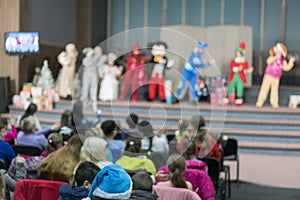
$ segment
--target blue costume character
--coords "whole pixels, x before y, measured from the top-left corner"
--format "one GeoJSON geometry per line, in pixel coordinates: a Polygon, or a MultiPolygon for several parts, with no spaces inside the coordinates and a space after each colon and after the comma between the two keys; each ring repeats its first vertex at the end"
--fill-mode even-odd
{"type": "Polygon", "coordinates": [[[213,61],[207,62],[209,63],[204,63],[203,60],[202,54],[205,49],[206,49],[208,45],[206,43],[199,41],[197,46],[191,54],[187,62],[186,62],[182,71],[181,77],[179,82],[177,88],[175,95],[174,103],[177,102],[183,98],[185,94],[186,90],[185,89],[186,83],[188,80],[190,84],[190,88],[192,99],[190,99],[190,103],[193,103],[198,102],[199,98],[198,91],[198,83],[197,85],[198,71],[200,69],[204,69],[208,67],[212,64],[213,61]]]}

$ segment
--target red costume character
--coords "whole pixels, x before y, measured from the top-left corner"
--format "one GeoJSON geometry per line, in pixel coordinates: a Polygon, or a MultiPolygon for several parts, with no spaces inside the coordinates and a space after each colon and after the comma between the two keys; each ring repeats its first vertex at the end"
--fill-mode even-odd
{"type": "Polygon", "coordinates": [[[161,100],[161,101],[165,101],[166,99],[165,93],[164,82],[165,69],[173,66],[174,62],[173,60],[168,61],[168,60],[165,55],[166,55],[166,51],[167,45],[162,42],[158,42],[153,45],[151,53],[152,55],[150,62],[153,63],[153,68],[151,74],[150,81],[149,79],[148,96],[149,100],[152,101],[155,99],[156,95],[156,88],[158,88],[158,93],[161,100]]]}
{"type": "MultiPolygon", "coordinates": [[[[242,105],[243,103],[243,99],[244,83],[245,85],[247,81],[246,78],[246,73],[252,73],[253,69],[253,67],[248,67],[248,62],[245,57],[245,47],[246,47],[244,42],[241,42],[235,51],[235,57],[231,60],[230,67],[229,84],[227,94],[227,96],[233,95],[232,94],[234,87],[236,90],[236,97],[235,104],[238,105],[242,105]]],[[[229,103],[229,101],[227,98],[224,103],[229,103]]]]}
{"type": "Polygon", "coordinates": [[[138,44],[134,44],[132,48],[132,53],[127,56],[126,66],[126,70],[124,84],[122,91],[118,100],[122,102],[125,98],[131,84],[132,93],[132,97],[131,100],[133,101],[137,101],[138,99],[138,87],[144,85],[146,81],[145,72],[145,68],[144,63],[149,59],[146,57],[144,57],[140,55],[140,47],[138,44]]]}

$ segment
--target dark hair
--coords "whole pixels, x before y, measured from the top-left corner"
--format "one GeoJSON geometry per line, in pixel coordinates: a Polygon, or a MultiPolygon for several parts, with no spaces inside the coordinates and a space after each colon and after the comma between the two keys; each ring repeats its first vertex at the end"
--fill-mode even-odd
{"type": "Polygon", "coordinates": [[[46,147],[47,156],[51,153],[55,151],[59,148],[62,147],[63,137],[59,133],[53,132],[55,133],[51,133],[48,137],[48,143],[46,147]]]}
{"type": "Polygon", "coordinates": [[[181,188],[188,188],[185,180],[183,176],[183,174],[185,171],[186,167],[185,160],[183,157],[176,154],[172,154],[168,159],[167,161],[168,165],[168,171],[172,173],[171,178],[171,182],[174,187],[181,188]]]}
{"type": "Polygon", "coordinates": [[[151,193],[153,189],[153,181],[149,174],[145,173],[136,173],[136,174],[132,176],[133,188],[131,189],[135,190],[139,190],[146,191],[151,193]]]}
{"type": "Polygon", "coordinates": [[[4,124],[4,126],[7,126],[8,124],[8,120],[5,118],[0,118],[0,122],[4,124]]]}
{"type": "Polygon", "coordinates": [[[117,128],[117,126],[115,122],[116,121],[110,120],[106,120],[108,121],[104,121],[101,125],[101,128],[106,137],[109,137],[113,135],[113,131],[117,128]]]}
{"type": "Polygon", "coordinates": [[[143,132],[143,137],[148,137],[149,141],[149,149],[147,150],[151,151],[152,147],[152,142],[154,134],[153,133],[153,128],[151,124],[147,121],[142,121],[138,123],[138,129],[142,134],[143,132]]]}
{"type": "Polygon", "coordinates": [[[81,163],[80,164],[77,169],[75,173],[75,181],[78,187],[84,186],[83,185],[85,180],[86,180],[90,183],[92,183],[94,179],[100,170],[100,168],[92,162],[86,161],[81,163]]]}
{"type": "Polygon", "coordinates": [[[70,125],[72,113],[70,110],[65,110],[61,115],[61,121],[60,119],[61,125],[61,126],[65,126],[70,127],[70,125]]]}
{"type": "Polygon", "coordinates": [[[32,103],[30,103],[29,106],[28,106],[20,120],[21,121],[25,118],[29,116],[33,115],[37,112],[37,108],[38,109],[36,104],[32,103]]]}
{"type": "Polygon", "coordinates": [[[199,115],[195,115],[191,117],[190,122],[194,130],[202,130],[204,128],[205,124],[205,118],[203,116],[199,115]]]}
{"type": "Polygon", "coordinates": [[[191,160],[196,154],[196,146],[194,141],[193,141],[186,140],[182,142],[181,148],[182,152],[181,152],[183,157],[187,160],[191,160]]]}
{"type": "Polygon", "coordinates": [[[133,113],[131,113],[126,119],[126,123],[127,123],[130,129],[132,129],[136,128],[139,119],[137,115],[133,113]]]}
{"type": "Polygon", "coordinates": [[[126,144],[125,148],[124,155],[133,156],[133,155],[141,153],[141,139],[137,137],[133,137],[131,136],[126,139],[126,144]]]}
{"type": "Polygon", "coordinates": [[[4,127],[5,129],[5,124],[1,121],[3,120],[0,120],[0,132],[4,127]]]}
{"type": "Polygon", "coordinates": [[[204,142],[206,137],[206,131],[202,130],[198,131],[195,137],[195,141],[204,142]]]}

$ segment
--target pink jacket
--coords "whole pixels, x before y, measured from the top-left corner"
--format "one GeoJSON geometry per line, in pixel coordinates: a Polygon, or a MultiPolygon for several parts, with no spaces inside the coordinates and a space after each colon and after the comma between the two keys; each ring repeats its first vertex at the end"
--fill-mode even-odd
{"type": "MultiPolygon", "coordinates": [[[[203,200],[215,200],[215,197],[214,186],[209,176],[206,171],[207,171],[207,166],[204,162],[196,160],[187,160],[186,163],[186,171],[183,175],[186,181],[192,182],[191,183],[195,192],[197,189],[197,193],[201,198],[203,200]]],[[[161,171],[165,174],[168,174],[168,171],[167,166],[165,166],[160,168],[156,171],[161,171]]]]}
{"type": "Polygon", "coordinates": [[[158,200],[172,200],[176,199],[185,200],[201,200],[201,198],[194,192],[188,189],[177,188],[169,187],[164,187],[154,186],[154,190],[159,197],[158,200]]]}
{"type": "Polygon", "coordinates": [[[267,74],[275,78],[280,79],[282,74],[284,63],[284,59],[282,58],[280,59],[278,59],[271,63],[267,65],[266,69],[265,74],[267,74]]]}

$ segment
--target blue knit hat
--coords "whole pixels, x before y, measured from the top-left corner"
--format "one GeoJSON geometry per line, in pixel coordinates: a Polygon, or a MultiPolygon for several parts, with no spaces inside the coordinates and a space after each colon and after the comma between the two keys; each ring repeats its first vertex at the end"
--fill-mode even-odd
{"type": "Polygon", "coordinates": [[[109,165],[105,167],[98,173],[93,182],[89,192],[87,200],[91,198],[93,196],[100,197],[106,199],[129,199],[132,191],[132,182],[130,177],[124,169],[119,165],[118,165],[112,164],[114,165],[109,165]]]}
{"type": "Polygon", "coordinates": [[[208,47],[208,44],[204,42],[200,41],[198,41],[198,48],[200,48],[204,50],[208,47]]]}

